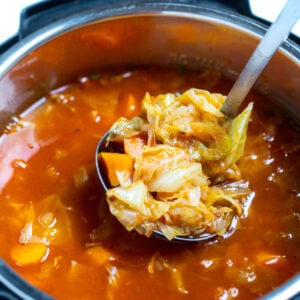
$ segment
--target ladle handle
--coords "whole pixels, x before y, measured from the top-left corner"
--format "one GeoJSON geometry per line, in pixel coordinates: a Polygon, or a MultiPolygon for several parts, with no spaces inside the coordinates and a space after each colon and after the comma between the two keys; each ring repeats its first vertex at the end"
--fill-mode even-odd
{"type": "Polygon", "coordinates": [[[288,1],[275,21],[271,26],[263,39],[262,39],[241,73],[231,89],[224,104],[223,103],[222,111],[233,118],[237,113],[241,104],[265,67],[283,41],[288,35],[299,18],[300,16],[300,0],[288,0],[288,1]]]}

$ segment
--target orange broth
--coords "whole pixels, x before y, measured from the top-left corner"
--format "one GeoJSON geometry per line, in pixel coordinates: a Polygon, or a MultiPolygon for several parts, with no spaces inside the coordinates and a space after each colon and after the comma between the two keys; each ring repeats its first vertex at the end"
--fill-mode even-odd
{"type": "Polygon", "coordinates": [[[24,113],[8,126],[0,141],[0,212],[0,255],[14,270],[33,285],[58,299],[203,299],[254,299],[274,289],[300,270],[300,188],[299,184],[300,164],[298,159],[300,146],[298,129],[282,111],[266,98],[250,92],[247,101],[254,101],[254,110],[249,126],[245,153],[239,164],[244,178],[250,182],[251,193],[248,214],[241,219],[236,232],[225,239],[221,238],[204,244],[176,245],[128,232],[108,213],[104,192],[97,177],[94,161],[96,146],[101,136],[120,115],[130,118],[140,113],[140,102],[147,90],[153,95],[169,92],[182,92],[192,87],[227,94],[232,84],[216,73],[208,71],[199,72],[149,67],[103,71],[80,79],[76,82],[54,91],[24,113]],[[28,249],[20,256],[19,242],[47,245],[32,253],[28,249]]]}

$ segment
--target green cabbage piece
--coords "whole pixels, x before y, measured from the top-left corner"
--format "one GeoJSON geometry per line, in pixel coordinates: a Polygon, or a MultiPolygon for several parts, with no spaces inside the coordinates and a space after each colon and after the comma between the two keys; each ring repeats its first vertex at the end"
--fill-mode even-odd
{"type": "Polygon", "coordinates": [[[225,161],[227,165],[228,166],[229,166],[237,162],[242,156],[244,152],[244,150],[247,134],[247,130],[249,121],[253,107],[253,103],[249,103],[247,107],[235,118],[232,121],[230,130],[230,134],[232,141],[232,147],[228,156],[226,157],[225,161]]]}
{"type": "Polygon", "coordinates": [[[110,141],[121,141],[125,139],[125,138],[129,138],[137,135],[141,133],[143,125],[145,122],[142,118],[138,117],[135,117],[130,120],[126,119],[125,117],[121,117],[116,121],[110,129],[109,135],[107,139],[108,143],[110,141]]]}

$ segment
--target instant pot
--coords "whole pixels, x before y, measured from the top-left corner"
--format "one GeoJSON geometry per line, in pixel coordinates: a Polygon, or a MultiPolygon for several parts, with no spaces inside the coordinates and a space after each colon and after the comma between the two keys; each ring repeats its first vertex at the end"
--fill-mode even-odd
{"type": "MultiPolygon", "coordinates": [[[[75,0],[55,0],[42,2],[22,10],[19,32],[0,46],[0,128],[3,129],[13,116],[19,113],[51,90],[76,79],[79,74],[88,74],[102,67],[124,64],[138,64],[183,65],[191,69],[208,67],[221,71],[227,78],[235,79],[245,64],[258,42],[266,31],[269,25],[266,21],[254,16],[251,11],[248,1],[222,0],[207,0],[145,1],[91,0],[87,1],[75,0]],[[99,32],[110,32],[112,36],[120,18],[128,20],[127,25],[133,33],[127,37],[128,43],[120,49],[112,41],[99,38],[99,32]],[[187,25],[190,31],[187,39],[175,39],[176,30],[183,25],[187,25]],[[136,26],[146,26],[143,37],[136,32],[136,26]],[[87,40],[82,39],[83,33],[92,32],[87,40]],[[151,18],[151,26],[144,24],[143,19],[151,18]]],[[[292,117],[299,121],[300,117],[300,44],[299,37],[290,35],[267,67],[256,85],[256,89],[261,93],[272,96],[285,109],[289,111],[292,117]]],[[[0,259],[0,299],[53,299],[30,285],[17,275],[4,261],[0,259]]],[[[300,274],[296,274],[293,278],[264,297],[264,299],[300,299],[300,274]]]]}

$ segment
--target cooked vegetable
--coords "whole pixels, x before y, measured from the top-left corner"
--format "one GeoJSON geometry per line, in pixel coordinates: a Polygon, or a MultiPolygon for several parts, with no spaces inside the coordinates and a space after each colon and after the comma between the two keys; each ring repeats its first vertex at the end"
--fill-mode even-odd
{"type": "Polygon", "coordinates": [[[242,156],[244,152],[244,148],[246,140],[247,132],[247,128],[250,116],[252,111],[253,105],[254,104],[250,103],[247,108],[232,121],[230,131],[231,138],[233,147],[231,149],[229,154],[226,158],[226,163],[228,166],[233,164],[237,162],[242,156]]]}
{"type": "Polygon", "coordinates": [[[136,136],[140,133],[144,123],[143,119],[139,117],[135,117],[130,120],[125,119],[127,118],[121,117],[114,124],[110,130],[110,134],[108,140],[109,141],[120,141],[124,139],[125,138],[130,138],[134,136],[136,136]]]}
{"type": "Polygon", "coordinates": [[[22,266],[38,263],[42,261],[45,257],[47,254],[48,250],[46,246],[44,244],[40,243],[35,243],[33,244],[16,244],[11,250],[11,258],[15,261],[17,265],[22,266]]]}
{"type": "MultiPolygon", "coordinates": [[[[151,97],[147,92],[142,102],[142,106],[147,119],[136,117],[131,120],[121,118],[115,122],[111,129],[108,141],[123,143],[126,154],[111,153],[111,156],[118,155],[117,164],[106,162],[110,182],[112,186],[121,185],[107,191],[107,200],[111,212],[129,231],[134,229],[143,235],[150,236],[154,230],[160,230],[170,240],[177,236],[196,235],[202,232],[224,235],[230,227],[233,217],[243,215],[242,199],[251,192],[246,183],[242,180],[236,163],[243,154],[246,137],[247,127],[252,109],[252,103],[239,115],[231,122],[220,110],[226,97],[219,94],[213,94],[203,90],[191,89],[180,95],[168,94],[151,97]],[[116,174],[116,164],[119,171],[130,172],[130,180],[113,178],[111,174],[116,174]],[[126,167],[130,159],[135,162],[133,170],[126,167]],[[143,139],[145,135],[149,136],[147,142],[143,139]]],[[[105,157],[107,153],[100,154],[105,157]]]]}
{"type": "Polygon", "coordinates": [[[148,272],[152,275],[158,272],[167,271],[172,275],[171,280],[174,284],[176,286],[177,290],[180,294],[188,294],[188,292],[185,288],[183,283],[181,271],[168,263],[161,255],[160,253],[156,252],[151,258],[150,262],[148,264],[148,272]]]}
{"type": "Polygon", "coordinates": [[[134,137],[130,138],[125,138],[124,141],[124,149],[125,153],[129,155],[134,158],[135,158],[142,153],[145,142],[143,138],[139,137],[134,137]]]}
{"type": "MultiPolygon", "coordinates": [[[[118,172],[124,172],[131,177],[133,172],[133,160],[131,156],[127,154],[114,153],[106,152],[101,152],[101,157],[107,170],[109,180],[111,185],[114,186],[118,186],[120,183],[118,176],[118,172]]],[[[120,173],[119,176],[121,176],[120,173]]]]}
{"type": "Polygon", "coordinates": [[[155,200],[147,191],[146,185],[142,181],[138,181],[126,187],[117,187],[107,191],[107,199],[111,213],[116,216],[119,220],[126,228],[128,230],[136,229],[138,231],[148,236],[152,235],[154,222],[164,215],[167,211],[169,207],[168,203],[155,200]],[[147,220],[147,224],[144,224],[144,220],[147,220]]]}

